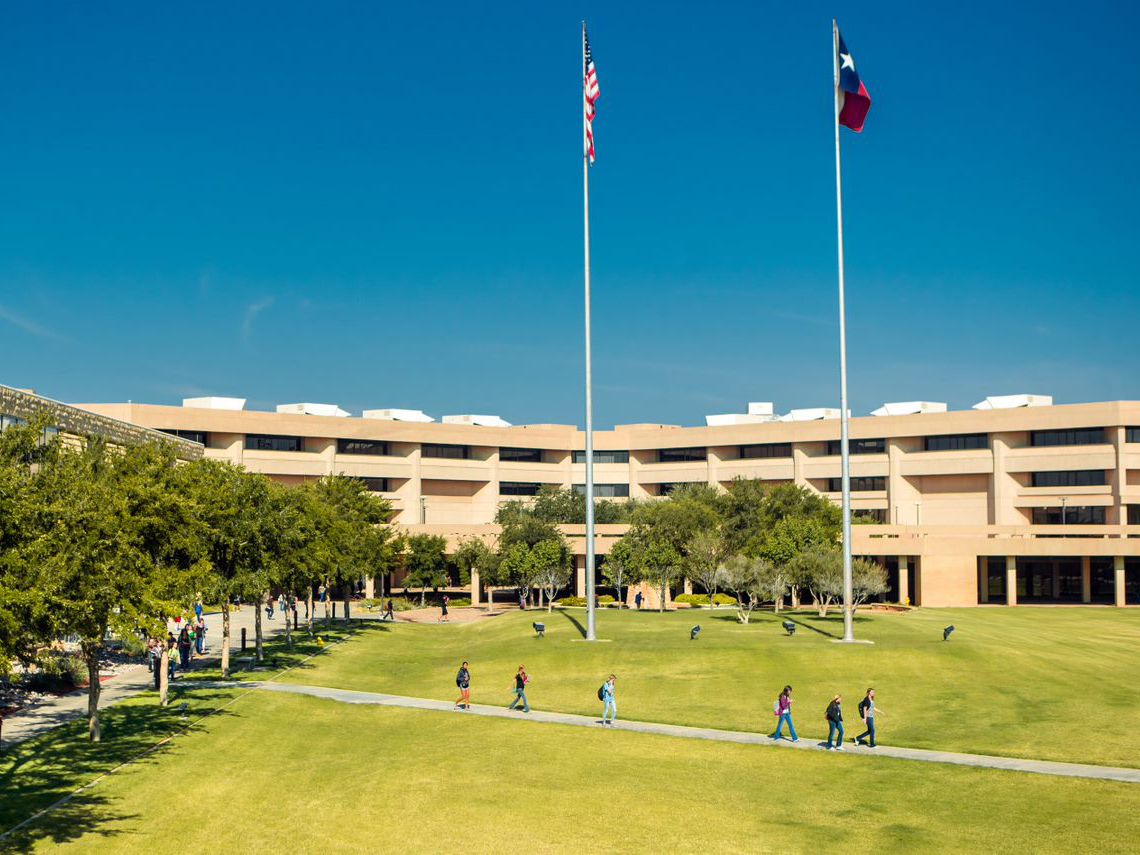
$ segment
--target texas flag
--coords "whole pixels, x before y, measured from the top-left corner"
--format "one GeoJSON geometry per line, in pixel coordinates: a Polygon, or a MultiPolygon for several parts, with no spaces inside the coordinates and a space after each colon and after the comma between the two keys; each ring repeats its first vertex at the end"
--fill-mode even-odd
{"type": "Polygon", "coordinates": [[[871,105],[871,99],[856,70],[854,59],[846,47],[841,35],[836,27],[838,78],[839,123],[856,132],[861,132],[866,117],[871,105]]]}

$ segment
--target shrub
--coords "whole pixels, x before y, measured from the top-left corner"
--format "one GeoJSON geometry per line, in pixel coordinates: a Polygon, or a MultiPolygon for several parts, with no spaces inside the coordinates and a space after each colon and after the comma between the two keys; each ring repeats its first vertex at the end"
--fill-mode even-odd
{"type": "Polygon", "coordinates": [[[602,595],[598,597],[598,603],[603,606],[613,605],[616,601],[614,597],[610,595],[602,595]]]}
{"type": "Polygon", "coordinates": [[[121,638],[121,648],[123,653],[132,657],[141,657],[145,655],[147,651],[145,640],[138,635],[133,633],[128,633],[121,638]]]}
{"type": "Polygon", "coordinates": [[[87,667],[79,655],[45,653],[36,662],[37,670],[33,673],[27,673],[22,681],[26,687],[35,691],[58,692],[65,692],[73,690],[87,680],[87,667]]]}
{"type": "MultiPolygon", "coordinates": [[[[707,594],[682,594],[674,598],[674,603],[695,606],[709,606],[709,598],[707,594]]],[[[715,595],[714,601],[715,605],[736,605],[737,601],[736,598],[726,594],[719,593],[715,595]]]]}
{"type": "Polygon", "coordinates": [[[585,597],[570,596],[561,599],[555,602],[555,605],[561,606],[578,607],[584,607],[587,605],[587,601],[585,597]]]}
{"type": "MultiPolygon", "coordinates": [[[[375,610],[385,611],[388,598],[370,598],[358,602],[365,609],[370,611],[375,610]]],[[[393,597],[393,611],[405,611],[419,608],[418,600],[414,602],[403,597],[393,597]]]]}
{"type": "Polygon", "coordinates": [[[468,607],[472,604],[470,598],[453,598],[449,600],[449,608],[455,608],[468,607]]]}

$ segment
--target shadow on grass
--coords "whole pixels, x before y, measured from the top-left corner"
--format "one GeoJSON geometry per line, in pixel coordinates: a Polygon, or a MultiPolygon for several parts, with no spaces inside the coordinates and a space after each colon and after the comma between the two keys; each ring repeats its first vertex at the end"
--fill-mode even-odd
{"type": "Polygon", "coordinates": [[[567,610],[561,608],[559,612],[576,627],[582,638],[587,638],[587,633],[586,629],[577,618],[567,610]]]}
{"type": "MultiPolygon", "coordinates": [[[[101,713],[102,743],[88,742],[86,720],[75,721],[5,750],[0,759],[0,834],[7,831],[124,762],[155,763],[175,744],[176,739],[154,749],[167,736],[202,730],[202,722],[188,727],[181,708],[184,701],[186,719],[193,720],[216,710],[233,697],[227,691],[199,691],[182,698],[175,685],[171,705],[161,708],[154,693],[143,694],[139,699],[113,706],[101,713]]],[[[64,843],[91,833],[111,837],[121,833],[111,825],[134,817],[114,810],[109,800],[96,788],[84,792],[7,837],[0,838],[0,852],[23,852],[41,842],[64,843]]]]}

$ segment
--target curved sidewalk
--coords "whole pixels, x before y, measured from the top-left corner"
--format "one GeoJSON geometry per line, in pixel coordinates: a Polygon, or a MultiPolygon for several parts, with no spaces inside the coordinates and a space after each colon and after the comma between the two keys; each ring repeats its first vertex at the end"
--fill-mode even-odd
{"type": "MultiPolygon", "coordinates": [[[[560,725],[600,728],[600,720],[592,716],[540,711],[525,714],[498,706],[473,705],[469,712],[456,711],[452,702],[324,687],[263,681],[211,682],[186,684],[213,687],[242,687],[315,697],[345,703],[387,706],[490,717],[560,725]]],[[[846,745],[843,753],[868,756],[883,756],[906,760],[967,766],[1057,776],[1082,778],[1140,784],[1140,768],[1125,768],[885,746],[871,747],[846,745]]],[[[616,722],[612,729],[672,737],[760,745],[790,749],[820,751],[824,743],[803,739],[796,743],[786,740],[774,741],[764,734],[625,720],[616,722]]]]}

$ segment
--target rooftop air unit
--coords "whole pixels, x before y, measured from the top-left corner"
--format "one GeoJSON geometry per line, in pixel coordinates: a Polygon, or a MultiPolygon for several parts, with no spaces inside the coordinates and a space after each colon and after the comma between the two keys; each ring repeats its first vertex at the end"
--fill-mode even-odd
{"type": "Polygon", "coordinates": [[[988,396],[982,401],[974,405],[972,409],[981,410],[1010,409],[1016,408],[1042,406],[1053,406],[1053,396],[1026,394],[1016,394],[1018,395],[994,396],[988,396]]]}
{"type": "Polygon", "coordinates": [[[942,402],[910,401],[908,402],[888,402],[872,412],[871,416],[896,416],[926,413],[947,413],[947,404],[942,402]]]}
{"type": "Polygon", "coordinates": [[[434,418],[426,414],[421,410],[390,408],[384,409],[363,410],[362,417],[367,419],[388,420],[393,421],[427,423],[434,422],[434,418]]]}
{"type": "Polygon", "coordinates": [[[793,409],[787,414],[779,417],[778,420],[784,422],[797,422],[830,419],[837,419],[841,416],[839,408],[807,408],[805,409],[793,409]]]}
{"type": "Polygon", "coordinates": [[[276,406],[276,413],[283,414],[310,415],[332,417],[349,417],[350,413],[333,404],[311,403],[303,403],[281,404],[276,406]]]}
{"type": "Polygon", "coordinates": [[[239,411],[243,410],[247,400],[243,398],[207,396],[205,397],[184,398],[181,405],[185,408],[201,408],[205,409],[239,411]]]}
{"type": "Polygon", "coordinates": [[[496,415],[462,414],[458,415],[444,415],[441,420],[444,424],[457,424],[472,425],[492,427],[510,427],[513,425],[496,415]]]}

